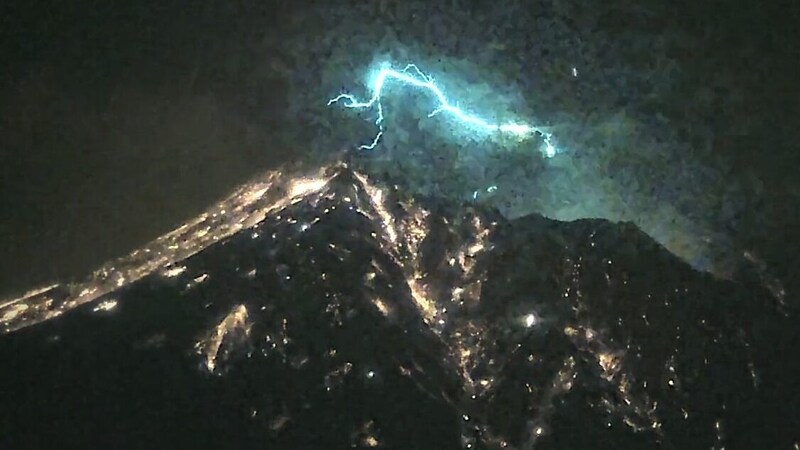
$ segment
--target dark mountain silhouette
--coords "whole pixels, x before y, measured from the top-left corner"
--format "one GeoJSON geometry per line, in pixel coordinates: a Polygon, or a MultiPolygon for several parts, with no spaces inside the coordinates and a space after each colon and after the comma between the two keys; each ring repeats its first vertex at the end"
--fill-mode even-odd
{"type": "Polygon", "coordinates": [[[598,220],[559,222],[533,215],[509,221],[490,209],[432,199],[409,199],[343,165],[301,179],[272,174],[248,185],[194,221],[138,251],[98,270],[82,283],[55,286],[0,305],[0,356],[5,368],[0,373],[0,448],[228,448],[315,449],[358,448],[453,449],[465,448],[608,449],[627,448],[704,449],[792,448],[798,444],[798,359],[786,357],[800,344],[794,312],[784,310],[756,280],[722,281],[693,270],[633,226],[598,220]]]}

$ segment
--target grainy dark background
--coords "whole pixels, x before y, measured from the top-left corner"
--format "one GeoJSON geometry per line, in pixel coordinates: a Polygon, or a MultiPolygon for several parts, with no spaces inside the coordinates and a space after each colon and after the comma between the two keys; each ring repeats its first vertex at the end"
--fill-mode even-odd
{"type": "MultiPolygon", "coordinates": [[[[335,72],[340,65],[356,72],[375,56],[362,48],[348,62],[344,58],[359,35],[391,35],[389,40],[364,42],[385,49],[391,39],[441,57],[507,61],[496,68],[498,79],[523,78],[522,72],[535,74],[535,81],[516,81],[530,97],[548,106],[535,112],[570,136],[611,127],[619,131],[614,145],[626,148],[625,177],[641,186],[649,178],[657,188],[675,177],[652,175],[680,156],[711,168],[718,186],[741,186],[733,212],[716,215],[712,227],[733,241],[732,251],[755,250],[790,287],[790,273],[797,267],[800,184],[796,176],[800,163],[797,126],[800,121],[798,2],[771,1],[757,6],[734,1],[698,2],[600,2],[540,1],[454,2],[281,2],[277,1],[135,2],[46,1],[6,2],[0,8],[2,82],[0,97],[0,295],[58,278],[76,277],[174,227],[252,175],[286,160],[336,147],[350,137],[332,136],[317,116],[292,104],[289,97],[311,85],[336,83],[318,74],[335,72]],[[652,158],[632,163],[641,139],[626,141],[627,134],[651,135],[645,125],[658,118],[671,132],[663,146],[675,148],[663,164],[652,158]],[[566,76],[572,63],[581,68],[580,86],[566,76]],[[332,27],[349,17],[359,28],[332,27]],[[500,53],[481,57],[488,43],[500,53]]],[[[581,138],[565,138],[575,150],[600,155],[590,147],[592,133],[581,138]]],[[[701,188],[712,200],[697,201],[697,210],[724,209],[715,192],[701,188]]],[[[688,198],[701,198],[697,191],[689,191],[688,198]]]]}
{"type": "Polygon", "coordinates": [[[251,48],[279,17],[267,5],[247,14],[227,2],[188,5],[184,2],[34,2],[4,3],[3,22],[2,148],[2,245],[0,291],[15,290],[56,277],[79,276],[99,262],[122,254],[179,224],[258,171],[278,164],[290,152],[274,142],[270,116],[283,93],[278,82],[247,85],[240,73],[226,66],[226,58],[254,59],[251,48]]]}

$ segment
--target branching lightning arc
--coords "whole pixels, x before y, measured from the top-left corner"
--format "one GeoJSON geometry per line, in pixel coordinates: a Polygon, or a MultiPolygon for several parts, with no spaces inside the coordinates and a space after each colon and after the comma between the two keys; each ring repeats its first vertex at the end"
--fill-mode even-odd
{"type": "Polygon", "coordinates": [[[394,69],[388,64],[383,64],[370,85],[371,97],[365,101],[360,100],[354,95],[347,93],[343,93],[329,100],[328,106],[341,102],[345,107],[355,109],[377,109],[377,118],[375,122],[378,127],[378,131],[371,143],[362,145],[358,148],[370,150],[376,148],[384,133],[384,112],[382,103],[383,89],[388,81],[397,81],[407,86],[428,91],[433,95],[439,105],[427,115],[433,117],[440,113],[446,113],[465,125],[489,133],[499,133],[508,134],[523,138],[534,135],[542,136],[544,143],[543,156],[552,157],[558,152],[552,142],[552,134],[544,131],[537,127],[522,123],[509,122],[505,123],[494,123],[466,112],[450,102],[442,90],[435,82],[431,76],[425,74],[414,64],[409,64],[401,70],[394,69]]]}

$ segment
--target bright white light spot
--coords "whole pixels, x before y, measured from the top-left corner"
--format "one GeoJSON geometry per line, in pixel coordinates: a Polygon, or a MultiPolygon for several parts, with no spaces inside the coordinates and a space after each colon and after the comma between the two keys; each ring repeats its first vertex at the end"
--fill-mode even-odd
{"type": "Polygon", "coordinates": [[[551,158],[555,156],[557,152],[555,148],[551,143],[547,142],[546,143],[544,155],[548,158],[551,158]]]}
{"type": "Polygon", "coordinates": [[[529,314],[525,316],[524,320],[525,326],[529,328],[535,325],[537,322],[536,316],[533,314],[529,314]]]}

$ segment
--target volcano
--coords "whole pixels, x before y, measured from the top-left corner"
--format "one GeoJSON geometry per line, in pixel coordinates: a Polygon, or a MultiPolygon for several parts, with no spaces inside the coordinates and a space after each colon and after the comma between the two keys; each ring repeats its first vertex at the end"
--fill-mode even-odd
{"type": "Polygon", "coordinates": [[[341,163],[301,175],[272,172],[246,185],[185,225],[74,283],[52,285],[0,303],[0,399],[0,448],[259,448],[282,449],[392,448],[399,449],[618,449],[799,448],[800,365],[787,355],[800,346],[795,312],[787,310],[755,277],[724,281],[694,270],[631,224],[594,220],[559,222],[533,214],[510,221],[488,207],[406,195],[341,163]]]}

